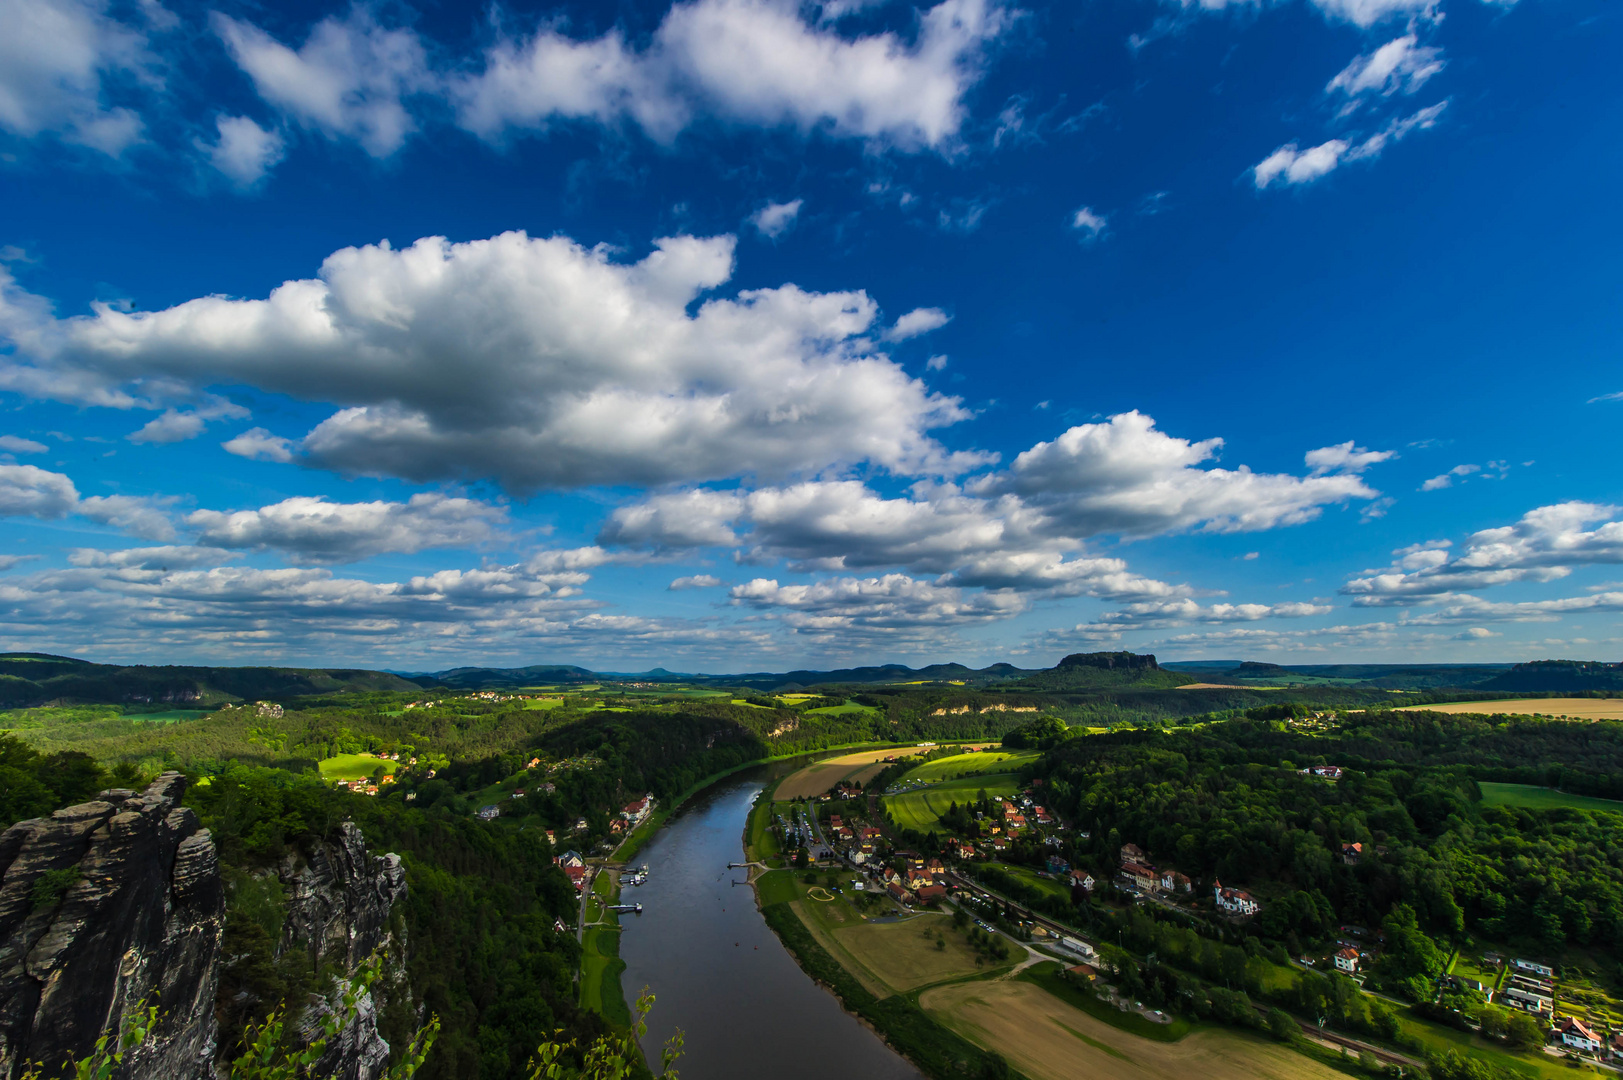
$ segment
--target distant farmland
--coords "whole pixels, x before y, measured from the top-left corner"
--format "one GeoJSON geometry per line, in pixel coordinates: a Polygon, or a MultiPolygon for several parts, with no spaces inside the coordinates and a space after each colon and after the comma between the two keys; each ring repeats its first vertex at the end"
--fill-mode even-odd
{"type": "Polygon", "coordinates": [[[1623,719],[1623,698],[1572,698],[1558,697],[1459,702],[1428,705],[1405,706],[1396,711],[1429,711],[1456,714],[1468,713],[1472,714],[1543,715],[1585,720],[1608,719],[1623,719]]]}

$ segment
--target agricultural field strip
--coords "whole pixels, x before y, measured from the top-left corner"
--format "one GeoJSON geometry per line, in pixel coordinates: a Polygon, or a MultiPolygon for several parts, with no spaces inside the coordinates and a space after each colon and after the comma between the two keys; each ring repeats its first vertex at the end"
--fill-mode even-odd
{"type": "Polygon", "coordinates": [[[1147,1076],[1172,1076],[1197,1072],[1205,1080],[1336,1080],[1343,1075],[1286,1047],[1222,1028],[1203,1029],[1175,1043],[1154,1042],[1116,1029],[1059,1000],[1035,985],[1018,981],[973,981],[929,989],[920,995],[920,1006],[963,1036],[998,1052],[1034,1080],[1135,1080],[1147,1076]]]}
{"type": "Polygon", "coordinates": [[[885,797],[884,804],[898,825],[919,831],[933,831],[941,816],[949,810],[954,801],[962,805],[975,801],[983,790],[991,797],[1011,797],[1018,792],[1018,784],[1013,774],[985,774],[928,787],[918,791],[885,797]]]}
{"type": "Polygon", "coordinates": [[[1457,714],[1465,713],[1476,714],[1534,715],[1553,716],[1587,720],[1600,719],[1623,719],[1623,698],[1532,698],[1501,700],[1458,702],[1400,707],[1397,711],[1427,711],[1457,714]]]}
{"type": "Polygon", "coordinates": [[[1539,809],[1570,808],[1596,811],[1623,812],[1623,802],[1567,793],[1539,786],[1481,781],[1478,786],[1482,789],[1484,806],[1503,805],[1539,809]]]}

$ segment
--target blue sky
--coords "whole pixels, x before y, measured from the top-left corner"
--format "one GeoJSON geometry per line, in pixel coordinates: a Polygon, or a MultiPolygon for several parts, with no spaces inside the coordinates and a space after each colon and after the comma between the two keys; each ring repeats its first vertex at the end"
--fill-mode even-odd
{"type": "Polygon", "coordinates": [[[1614,435],[1623,416],[1620,19],[1598,0],[1332,0],[1080,3],[691,0],[675,5],[267,5],[0,0],[0,645],[121,661],[356,664],[412,669],[543,662],[721,671],[900,661],[1047,666],[1069,651],[1125,647],[1173,659],[1249,657],[1284,662],[1617,659],[1623,603],[1623,495],[1614,435]]]}

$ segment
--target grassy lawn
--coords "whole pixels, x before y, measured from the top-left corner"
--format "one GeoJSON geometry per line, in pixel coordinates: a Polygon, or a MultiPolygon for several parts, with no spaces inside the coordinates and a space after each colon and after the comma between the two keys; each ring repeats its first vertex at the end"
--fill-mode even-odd
{"type": "Polygon", "coordinates": [[[765,907],[771,904],[798,899],[799,892],[793,871],[786,869],[771,871],[758,878],[756,885],[761,906],[765,907]]]}
{"type": "Polygon", "coordinates": [[[1539,786],[1505,783],[1479,782],[1483,795],[1483,806],[1501,805],[1539,809],[1571,808],[1596,811],[1623,812],[1623,802],[1570,794],[1539,786]]]}
{"type": "Polygon", "coordinates": [[[629,1026],[631,1019],[620,982],[620,976],[627,965],[619,956],[618,916],[606,910],[606,905],[615,902],[619,890],[611,873],[599,873],[594,880],[593,893],[588,903],[587,921],[603,920],[613,926],[588,928],[583,935],[582,948],[581,1004],[619,1027],[629,1026]]]}
{"type": "Polygon", "coordinates": [[[997,863],[997,867],[1030,887],[1038,890],[1047,895],[1069,902],[1070,896],[1070,888],[1055,880],[1039,876],[1036,872],[1028,867],[1009,864],[997,863]]]}
{"type": "Polygon", "coordinates": [[[806,710],[807,715],[835,716],[865,713],[871,711],[866,707],[849,701],[839,706],[829,706],[806,710]]]}
{"type": "Polygon", "coordinates": [[[988,750],[941,758],[920,766],[906,774],[904,782],[918,780],[933,782],[980,774],[997,773],[1012,773],[1028,762],[1036,760],[1040,755],[1037,751],[988,750]]]}
{"type": "Polygon", "coordinates": [[[549,710],[561,707],[565,701],[561,698],[552,698],[532,698],[524,702],[524,708],[530,710],[549,710]]]}
{"type": "Polygon", "coordinates": [[[368,754],[344,754],[323,760],[319,764],[320,774],[327,780],[357,780],[370,777],[380,765],[389,773],[393,773],[397,767],[395,762],[368,754]]]}
{"type": "Polygon", "coordinates": [[[126,712],[123,719],[142,722],[176,722],[192,720],[208,715],[208,710],[176,709],[170,709],[156,712],[126,712]]]}
{"type": "Polygon", "coordinates": [[[1452,1050],[1496,1068],[1507,1069],[1524,1076],[1550,1080],[1571,1075],[1573,1071],[1558,1061],[1538,1051],[1511,1052],[1486,1042],[1474,1035],[1405,1015],[1401,1021],[1403,1032],[1418,1039],[1432,1052],[1452,1050]]]}
{"type": "Polygon", "coordinates": [[[1011,796],[1017,793],[1018,785],[1013,774],[987,774],[938,784],[924,790],[886,797],[883,804],[899,826],[920,831],[936,831],[941,815],[947,812],[953,802],[963,805],[979,798],[980,792],[984,790],[988,796],[1011,796]]]}

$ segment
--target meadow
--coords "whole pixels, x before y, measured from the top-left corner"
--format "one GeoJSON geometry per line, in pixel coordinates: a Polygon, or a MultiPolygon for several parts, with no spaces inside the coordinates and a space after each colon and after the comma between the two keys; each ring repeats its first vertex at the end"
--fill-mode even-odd
{"type": "Polygon", "coordinates": [[[1530,785],[1492,782],[1478,782],[1483,795],[1482,803],[1486,806],[1505,805],[1539,810],[1565,808],[1623,813],[1623,802],[1572,794],[1545,787],[1530,785]]]}
{"type": "Polygon", "coordinates": [[[1039,751],[984,750],[937,759],[908,772],[902,779],[902,783],[917,781],[929,782],[944,781],[985,774],[1012,773],[1041,756],[1039,751]]]}
{"type": "Polygon", "coordinates": [[[391,774],[396,770],[396,762],[365,753],[340,754],[323,760],[319,764],[320,774],[327,780],[356,780],[371,777],[380,766],[384,768],[386,773],[391,774]]]}
{"type": "Polygon", "coordinates": [[[962,806],[979,799],[983,791],[988,797],[1011,797],[1019,791],[1018,781],[1013,773],[995,773],[973,776],[934,785],[926,789],[885,797],[882,804],[899,827],[921,832],[937,830],[941,816],[946,813],[954,802],[962,806]]]}

